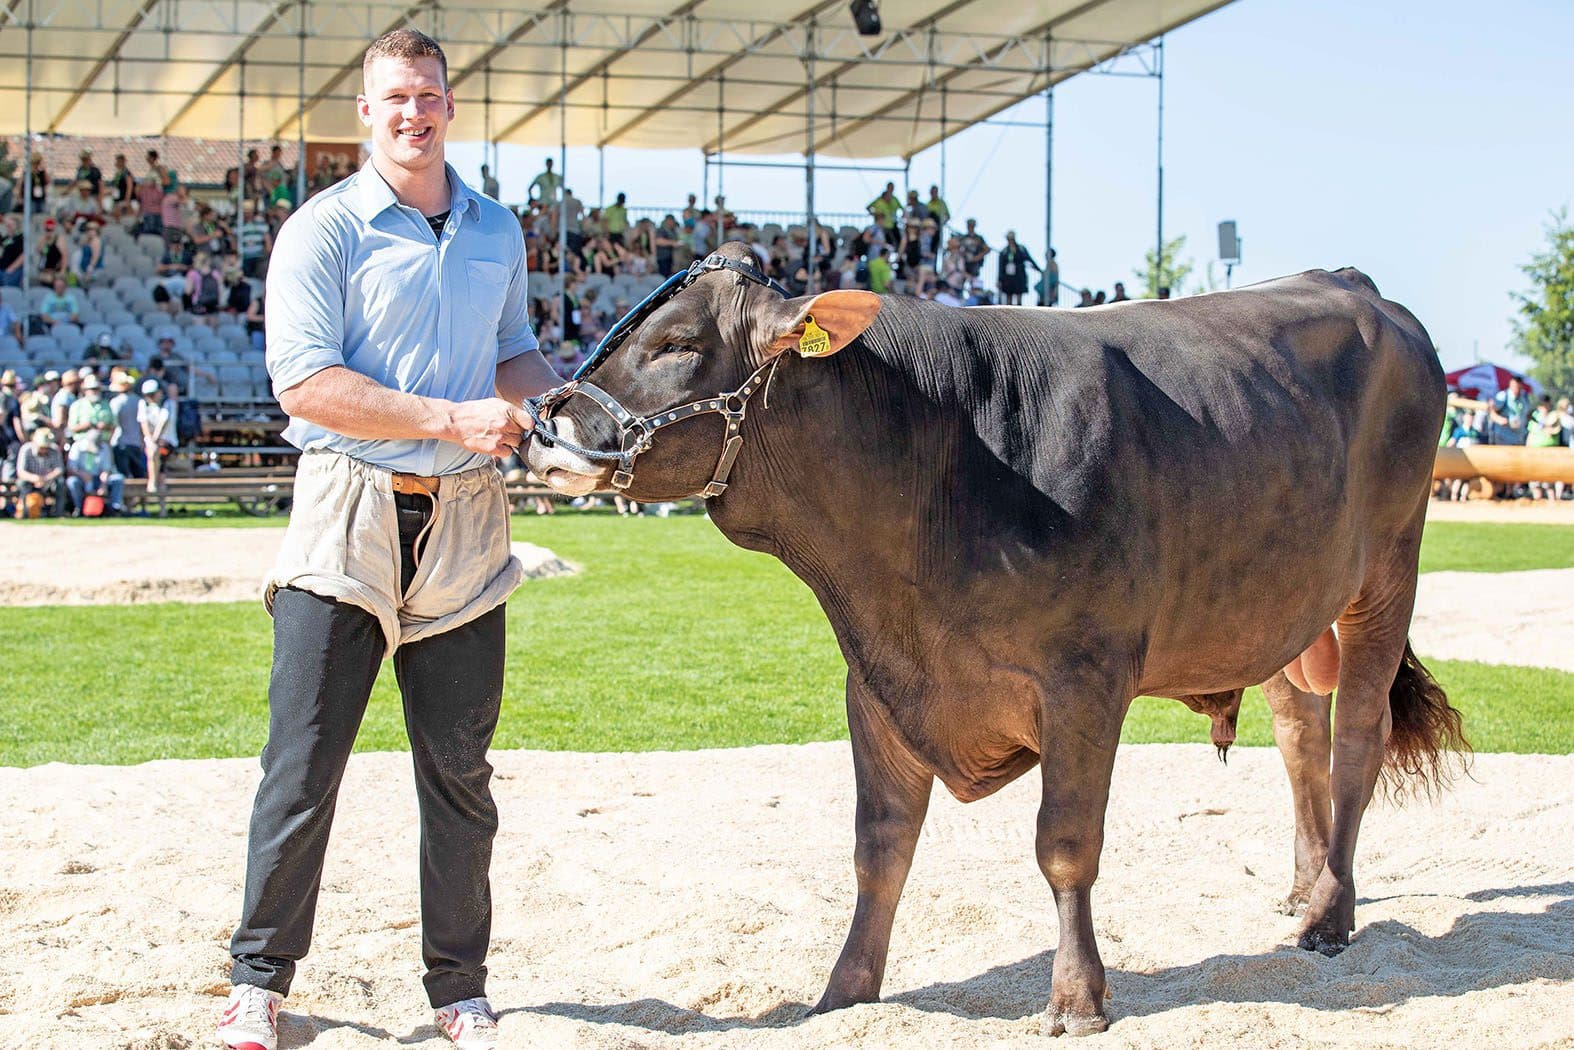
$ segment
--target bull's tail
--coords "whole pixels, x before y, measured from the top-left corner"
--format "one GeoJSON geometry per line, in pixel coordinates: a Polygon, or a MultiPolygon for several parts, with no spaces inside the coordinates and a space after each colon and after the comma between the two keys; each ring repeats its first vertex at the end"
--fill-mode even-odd
{"type": "Polygon", "coordinates": [[[1391,729],[1382,774],[1385,790],[1392,795],[1402,795],[1412,788],[1427,796],[1447,785],[1457,771],[1467,766],[1471,748],[1463,734],[1461,713],[1450,705],[1443,689],[1417,657],[1407,640],[1400,666],[1390,690],[1391,729]]]}

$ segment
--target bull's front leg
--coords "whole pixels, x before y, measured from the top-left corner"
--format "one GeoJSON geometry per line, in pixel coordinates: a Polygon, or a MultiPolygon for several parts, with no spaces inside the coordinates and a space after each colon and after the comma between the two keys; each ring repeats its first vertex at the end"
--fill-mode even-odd
{"type": "Polygon", "coordinates": [[[1059,920],[1059,942],[1054,956],[1051,993],[1044,1020],[1044,1031],[1050,1035],[1082,1035],[1105,1031],[1109,1023],[1103,1004],[1106,997],[1106,974],[1094,937],[1090,905],[1091,889],[1097,876],[1113,762],[1130,695],[1113,682],[1090,686],[1082,680],[1051,681],[1041,728],[1042,803],[1038,818],[1036,847],[1039,864],[1052,890],[1059,920]]]}
{"type": "Polygon", "coordinates": [[[932,773],[914,757],[875,707],[877,701],[849,675],[847,705],[857,790],[855,863],[858,891],[852,926],[822,998],[811,1012],[818,1013],[879,999],[895,912],[910,867],[931,794],[932,773]]]}
{"type": "Polygon", "coordinates": [[[1290,783],[1295,822],[1295,870],[1291,891],[1279,908],[1284,914],[1295,915],[1304,911],[1327,858],[1332,820],[1330,789],[1331,728],[1331,697],[1300,690],[1281,671],[1262,686],[1273,715],[1273,734],[1285,764],[1290,783]]]}

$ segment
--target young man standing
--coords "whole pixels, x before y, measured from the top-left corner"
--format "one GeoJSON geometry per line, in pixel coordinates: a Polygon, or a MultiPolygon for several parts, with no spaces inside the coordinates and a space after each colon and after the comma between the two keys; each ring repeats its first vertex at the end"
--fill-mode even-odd
{"type": "Polygon", "coordinates": [[[486,755],[500,710],[505,642],[503,604],[523,575],[510,550],[507,502],[495,459],[515,452],[531,425],[518,403],[558,382],[529,329],[523,242],[518,221],[505,207],[470,190],[444,160],[444,138],[455,111],[442,49],[419,31],[400,28],[381,37],[366,52],[358,111],[374,143],[367,166],[304,204],[280,232],[268,276],[267,365],[279,402],[291,419],[284,436],[302,450],[290,525],[265,593],[275,623],[269,735],[251,821],[243,911],[231,944],[233,989],[218,1031],[227,1046],[275,1048],[278,1006],[308,948],[336,793],[381,660],[390,650],[405,707],[420,803],[422,935],[426,990],[441,1031],[466,1050],[496,1046],[496,1016],[484,995],[491,919],[489,864],[497,821],[486,755]]]}

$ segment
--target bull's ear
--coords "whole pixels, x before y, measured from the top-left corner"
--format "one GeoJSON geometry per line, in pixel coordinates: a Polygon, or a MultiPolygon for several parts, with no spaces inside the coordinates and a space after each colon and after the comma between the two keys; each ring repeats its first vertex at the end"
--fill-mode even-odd
{"type": "Polygon", "coordinates": [[[781,304],[781,323],[771,345],[771,354],[793,351],[804,357],[823,357],[836,353],[863,333],[872,323],[881,308],[881,298],[872,292],[857,290],[832,290],[810,297],[791,300],[781,304]]]}

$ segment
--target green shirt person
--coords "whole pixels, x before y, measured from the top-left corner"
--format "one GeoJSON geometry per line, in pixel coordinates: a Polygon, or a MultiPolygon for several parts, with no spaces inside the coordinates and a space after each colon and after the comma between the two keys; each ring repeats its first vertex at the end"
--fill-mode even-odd
{"type": "Polygon", "coordinates": [[[896,216],[901,212],[902,206],[894,192],[894,183],[888,181],[882,194],[869,203],[866,209],[874,218],[877,225],[888,232],[894,231],[896,224],[896,216]]]}
{"type": "Polygon", "coordinates": [[[881,252],[871,256],[868,265],[870,290],[877,294],[885,294],[890,290],[892,275],[891,265],[885,254],[881,252]]]}
{"type": "Polygon", "coordinates": [[[626,205],[626,197],[625,193],[619,193],[614,204],[603,209],[603,217],[606,233],[614,240],[621,243],[628,228],[628,215],[626,205]]]}
{"type": "Polygon", "coordinates": [[[536,176],[527,189],[527,198],[538,199],[545,203],[554,204],[558,202],[563,186],[563,177],[553,171],[553,162],[550,158],[545,160],[545,170],[536,176]]]}

